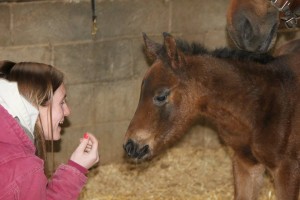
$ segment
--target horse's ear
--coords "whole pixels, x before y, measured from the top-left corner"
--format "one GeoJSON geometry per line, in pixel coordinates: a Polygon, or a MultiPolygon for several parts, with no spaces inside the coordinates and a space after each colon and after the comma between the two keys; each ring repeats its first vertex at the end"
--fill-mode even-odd
{"type": "Polygon", "coordinates": [[[173,69],[179,68],[184,65],[185,61],[184,54],[178,49],[176,45],[176,41],[172,35],[168,33],[164,32],[163,34],[164,38],[164,43],[167,54],[171,65],[173,69]]]}
{"type": "Polygon", "coordinates": [[[145,52],[149,60],[150,59],[151,61],[155,60],[158,56],[159,49],[160,51],[162,47],[162,45],[155,42],[149,39],[147,35],[144,33],[143,32],[143,36],[145,47],[145,52]]]}

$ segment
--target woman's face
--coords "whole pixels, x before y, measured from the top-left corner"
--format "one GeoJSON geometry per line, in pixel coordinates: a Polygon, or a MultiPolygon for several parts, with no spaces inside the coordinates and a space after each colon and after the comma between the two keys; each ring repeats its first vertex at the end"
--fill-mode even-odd
{"type": "Polygon", "coordinates": [[[51,140],[51,139],[55,140],[59,140],[61,136],[60,131],[61,133],[61,125],[62,125],[64,121],[64,117],[69,115],[70,114],[70,110],[66,102],[66,90],[64,84],[63,84],[54,92],[53,96],[52,109],[52,119],[50,115],[50,105],[46,106],[39,106],[40,117],[42,126],[44,133],[45,139],[47,140],[51,140]],[[53,120],[52,121],[53,137],[53,139],[51,135],[51,127],[50,129],[51,124],[51,120],[53,120]]]}

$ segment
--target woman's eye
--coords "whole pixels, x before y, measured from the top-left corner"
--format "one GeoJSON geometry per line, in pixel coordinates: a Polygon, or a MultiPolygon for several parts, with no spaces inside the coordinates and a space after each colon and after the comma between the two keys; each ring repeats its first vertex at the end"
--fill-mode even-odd
{"type": "Polygon", "coordinates": [[[61,103],[61,105],[64,105],[66,102],[65,98],[61,103]]]}

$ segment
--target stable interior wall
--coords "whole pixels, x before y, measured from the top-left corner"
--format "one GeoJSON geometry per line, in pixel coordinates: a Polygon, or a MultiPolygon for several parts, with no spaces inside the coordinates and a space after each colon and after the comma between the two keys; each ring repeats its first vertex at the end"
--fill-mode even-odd
{"type": "MultiPolygon", "coordinates": [[[[188,41],[196,41],[203,44],[210,49],[232,45],[227,37],[225,28],[228,0],[216,0],[212,1],[200,0],[113,0],[96,0],[97,32],[95,36],[91,35],[92,25],[91,0],[46,0],[36,1],[0,1],[0,60],[25,61],[43,62],[57,67],[65,73],[68,92],[68,102],[71,108],[72,112],[64,129],[61,141],[56,142],[55,164],[66,162],[85,132],[90,132],[96,135],[100,142],[101,165],[123,160],[123,150],[122,146],[124,135],[136,108],[138,102],[141,82],[144,74],[149,66],[142,51],[142,31],[158,42],[162,42],[162,32],[169,32],[188,41]]],[[[184,139],[191,140],[196,145],[202,145],[208,148],[219,148],[220,144],[214,130],[204,124],[200,126],[194,127],[184,139]]],[[[282,37],[279,41],[284,42],[287,37],[282,37]]],[[[292,35],[288,37],[296,37],[292,35]]]]}

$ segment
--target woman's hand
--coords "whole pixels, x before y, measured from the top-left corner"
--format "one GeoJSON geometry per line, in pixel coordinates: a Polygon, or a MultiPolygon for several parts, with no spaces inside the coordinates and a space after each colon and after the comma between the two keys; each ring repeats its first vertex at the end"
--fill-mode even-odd
{"type": "Polygon", "coordinates": [[[93,135],[89,133],[85,133],[83,138],[80,139],[80,143],[81,142],[74,152],[72,154],[70,160],[77,163],[78,164],[87,169],[91,168],[91,167],[99,161],[98,147],[98,143],[97,139],[93,135]]]}

